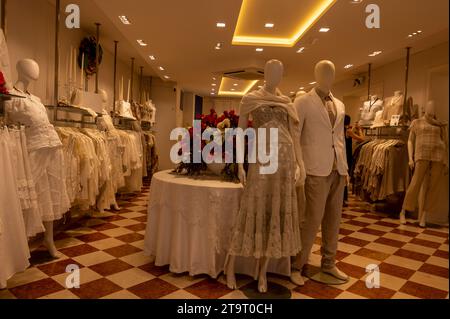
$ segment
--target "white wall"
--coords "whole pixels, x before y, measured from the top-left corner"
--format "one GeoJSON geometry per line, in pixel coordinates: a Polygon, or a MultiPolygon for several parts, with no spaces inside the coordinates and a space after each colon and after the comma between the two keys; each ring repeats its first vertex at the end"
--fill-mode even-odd
{"type": "MultiPolygon", "coordinates": [[[[46,0],[14,0],[7,2],[7,43],[11,61],[13,82],[17,79],[17,73],[14,67],[19,59],[30,58],[36,60],[40,66],[40,80],[30,86],[30,91],[41,98],[44,104],[53,104],[54,70],[54,15],[55,7],[46,0]]],[[[90,36],[81,29],[68,29],[61,26],[60,31],[60,86],[64,85],[66,78],[66,62],[69,58],[70,47],[78,48],[83,37],[90,36]]],[[[112,106],[113,88],[113,53],[104,50],[103,61],[100,67],[99,87],[107,91],[110,100],[108,104],[112,106]]],[[[118,74],[118,80],[123,74],[125,81],[129,80],[131,69],[131,61],[125,60],[120,55],[119,49],[118,74]]],[[[139,82],[138,70],[136,70],[134,82],[134,97],[138,98],[139,82]]],[[[89,83],[89,91],[94,91],[96,78],[92,77],[89,83]]]]}
{"type": "Polygon", "coordinates": [[[222,114],[225,111],[235,110],[237,114],[239,111],[239,107],[241,99],[242,98],[234,98],[216,97],[218,98],[205,97],[203,101],[203,114],[209,114],[211,109],[215,109],[215,110],[218,114],[222,114]]]}
{"type": "Polygon", "coordinates": [[[152,99],[157,109],[156,118],[155,132],[157,146],[157,150],[159,157],[159,170],[173,169],[175,166],[170,159],[170,149],[175,143],[175,141],[170,141],[170,132],[177,126],[177,93],[175,88],[173,82],[164,82],[159,79],[153,78],[152,85],[152,99]]]}

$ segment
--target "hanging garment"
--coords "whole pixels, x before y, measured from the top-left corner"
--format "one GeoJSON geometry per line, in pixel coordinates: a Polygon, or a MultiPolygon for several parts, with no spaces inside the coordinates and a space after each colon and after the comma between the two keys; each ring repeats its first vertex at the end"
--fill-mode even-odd
{"type": "Polygon", "coordinates": [[[9,91],[12,89],[10,60],[6,41],[4,35],[4,33],[2,29],[0,29],[0,72],[2,72],[5,82],[5,88],[9,91]]]}
{"type": "MultiPolygon", "coordinates": [[[[247,176],[247,181],[241,201],[240,209],[235,222],[229,254],[234,256],[279,258],[297,255],[301,248],[300,227],[300,214],[297,205],[297,194],[295,184],[295,173],[297,166],[294,150],[294,144],[289,128],[293,121],[287,110],[292,104],[283,107],[273,104],[272,98],[267,99],[263,97],[257,100],[258,108],[249,104],[243,106],[251,109],[251,115],[253,119],[253,128],[258,129],[265,129],[268,135],[269,128],[275,128],[279,129],[278,140],[278,170],[273,174],[265,175],[260,173],[260,169],[263,165],[259,163],[250,163],[247,176]]],[[[271,93],[262,92],[263,96],[271,93]]]]}
{"type": "Polygon", "coordinates": [[[15,273],[22,272],[28,268],[30,255],[23,216],[19,198],[18,189],[14,175],[13,158],[11,155],[9,141],[9,132],[5,129],[0,129],[0,174],[2,177],[2,182],[0,185],[0,218],[1,222],[0,237],[0,289],[6,288],[7,280],[12,277],[15,273]]]}

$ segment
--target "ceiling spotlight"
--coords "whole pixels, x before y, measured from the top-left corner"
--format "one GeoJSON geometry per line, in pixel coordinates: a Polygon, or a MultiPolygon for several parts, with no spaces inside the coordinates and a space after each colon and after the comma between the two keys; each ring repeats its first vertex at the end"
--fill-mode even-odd
{"type": "Polygon", "coordinates": [[[302,53],[305,49],[305,47],[302,47],[298,49],[297,52],[298,53],[302,53]]]}
{"type": "Polygon", "coordinates": [[[416,35],[417,35],[417,32],[414,32],[411,34],[416,35]]]}
{"type": "Polygon", "coordinates": [[[382,51],[374,51],[373,53],[369,54],[370,57],[374,57],[382,53],[382,51]]]}
{"type": "Polygon", "coordinates": [[[156,60],[156,57],[152,55],[149,56],[149,57],[152,61],[156,60]]]}
{"type": "Polygon", "coordinates": [[[137,42],[139,45],[144,47],[147,46],[147,42],[146,44],[143,40],[138,39],[140,40],[137,40],[137,42]]]}
{"type": "Polygon", "coordinates": [[[420,30],[416,32],[419,33],[419,34],[423,32],[420,30]]]}
{"type": "Polygon", "coordinates": [[[311,85],[314,85],[318,82],[313,81],[313,82],[308,83],[311,85]]]}
{"type": "Polygon", "coordinates": [[[231,91],[235,91],[234,87],[233,89],[232,87],[231,91]]]}
{"type": "Polygon", "coordinates": [[[236,83],[234,83],[233,86],[238,86],[238,84],[236,83]]]}
{"type": "Polygon", "coordinates": [[[222,47],[222,43],[217,43],[215,47],[216,50],[220,50],[222,47]]]}
{"type": "Polygon", "coordinates": [[[162,71],[166,70],[161,66],[160,65],[158,69],[162,71]]]}
{"type": "Polygon", "coordinates": [[[259,85],[261,86],[258,86],[259,90],[260,89],[264,86],[259,85]]]}
{"type": "Polygon", "coordinates": [[[348,69],[353,67],[353,64],[348,64],[343,67],[346,69],[348,69]]]}
{"type": "Polygon", "coordinates": [[[262,48],[256,48],[256,52],[263,52],[264,49],[262,48]]]}
{"type": "Polygon", "coordinates": [[[290,92],[291,95],[296,93],[293,91],[290,92]]]}
{"type": "Polygon", "coordinates": [[[216,84],[214,83],[210,84],[213,86],[216,86],[216,84]]]}
{"type": "Polygon", "coordinates": [[[411,34],[408,35],[409,39],[410,38],[414,36],[411,34]]]}
{"type": "Polygon", "coordinates": [[[265,26],[265,28],[273,28],[274,27],[274,23],[266,23],[265,26]]]}
{"type": "Polygon", "coordinates": [[[323,27],[319,29],[319,32],[324,33],[331,31],[330,30],[330,28],[324,27],[323,27]]]}
{"type": "Polygon", "coordinates": [[[304,90],[305,88],[304,87],[300,87],[299,90],[304,90]]]}
{"type": "Polygon", "coordinates": [[[214,91],[213,93],[212,91],[211,95],[215,95],[214,91]]]}
{"type": "Polygon", "coordinates": [[[121,15],[123,16],[119,16],[119,18],[123,24],[128,25],[132,24],[131,23],[125,15],[121,15]]]}
{"type": "Polygon", "coordinates": [[[226,26],[226,24],[222,22],[219,22],[215,25],[219,28],[225,28],[226,26]]]}
{"type": "Polygon", "coordinates": [[[166,75],[163,77],[166,79],[170,79],[170,77],[166,75]]]}
{"type": "Polygon", "coordinates": [[[351,3],[354,4],[358,4],[362,2],[362,0],[351,0],[351,3]]]}
{"type": "Polygon", "coordinates": [[[211,78],[215,81],[216,79],[216,77],[211,78]]]}

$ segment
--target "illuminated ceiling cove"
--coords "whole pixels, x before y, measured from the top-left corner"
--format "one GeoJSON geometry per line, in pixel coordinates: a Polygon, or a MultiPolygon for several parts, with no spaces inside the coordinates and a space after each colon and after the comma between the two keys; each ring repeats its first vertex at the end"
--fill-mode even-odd
{"type": "Polygon", "coordinates": [[[312,26],[335,4],[337,0],[305,0],[301,1],[277,0],[275,6],[273,0],[243,0],[232,42],[233,45],[257,45],[266,46],[293,47],[312,26]],[[266,24],[273,25],[269,29],[266,24]]]}

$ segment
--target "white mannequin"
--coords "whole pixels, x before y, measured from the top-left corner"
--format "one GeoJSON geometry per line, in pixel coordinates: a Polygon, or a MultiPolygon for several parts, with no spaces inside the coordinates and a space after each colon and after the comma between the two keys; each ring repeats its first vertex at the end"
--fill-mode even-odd
{"type": "Polygon", "coordinates": [[[364,126],[371,126],[373,123],[375,119],[376,113],[383,109],[383,101],[376,95],[372,95],[369,100],[364,102],[361,112],[361,118],[359,122],[359,125],[364,126]]]}
{"type": "MultiPolygon", "coordinates": [[[[408,143],[408,149],[409,165],[412,170],[416,168],[415,155],[415,141],[410,136],[408,143]]],[[[425,112],[424,117],[435,118],[435,101],[429,101],[425,108],[425,112]]],[[[428,212],[424,210],[423,205],[419,205],[419,224],[422,228],[426,227],[426,216],[428,212]]],[[[406,224],[406,209],[403,207],[400,213],[400,224],[406,224]]],[[[419,183],[420,189],[424,187],[425,180],[425,176],[420,178],[417,182],[419,183]]],[[[427,183],[434,183],[435,176],[433,176],[433,171],[431,171],[431,180],[427,183]]],[[[442,168],[437,168],[438,175],[442,174],[442,168]]],[[[447,141],[443,141],[445,144],[446,151],[448,151],[447,141]]],[[[410,188],[415,181],[413,175],[413,180],[410,185],[410,188]]],[[[419,174],[417,170],[415,170],[414,175],[419,174]]],[[[429,161],[427,165],[430,165],[429,161]]],[[[406,201],[406,195],[405,197],[405,203],[406,201]]],[[[427,198],[424,199],[426,202],[427,198]]]]}
{"type": "Polygon", "coordinates": [[[306,93],[307,95],[307,92],[303,90],[301,90],[296,93],[296,97],[295,97],[296,99],[300,97],[305,95],[306,93]]]}
{"type": "MultiPolygon", "coordinates": [[[[291,281],[300,286],[304,285],[304,280],[301,273],[308,260],[311,248],[320,224],[325,222],[330,231],[326,234],[333,243],[337,244],[341,210],[338,206],[342,207],[345,182],[348,177],[347,166],[345,158],[344,127],[345,105],[330,94],[335,78],[335,65],[330,61],[322,60],[315,67],[315,79],[317,83],[316,88],[304,96],[297,99],[294,104],[300,119],[301,133],[301,140],[324,141],[326,137],[334,144],[331,149],[327,142],[312,147],[310,153],[304,157],[305,164],[308,176],[305,186],[305,194],[309,193],[315,198],[310,202],[307,194],[306,213],[306,219],[302,229],[302,246],[306,240],[308,244],[297,257],[296,266],[299,271],[293,271],[291,275],[291,281]],[[336,119],[335,126],[331,125],[325,102],[325,97],[331,97],[334,107],[333,113],[336,119]],[[320,197],[324,207],[313,211],[309,206],[320,197]],[[317,129],[303,124],[309,121],[318,121],[317,129]],[[321,189],[327,189],[326,195],[320,189],[309,186],[316,183],[322,185],[321,189]],[[331,153],[334,158],[333,170],[329,164],[332,164],[331,153]],[[307,180],[311,180],[311,185],[307,180]]],[[[334,263],[326,268],[322,267],[322,271],[342,281],[348,280],[348,276],[339,270],[334,263]]],[[[327,258],[326,263],[332,263],[327,258]]]]}
{"type": "MultiPolygon", "coordinates": [[[[264,89],[271,94],[277,94],[277,89],[282,79],[284,68],[282,63],[277,60],[271,60],[266,63],[265,70],[265,85],[264,89]]],[[[270,259],[265,257],[264,257],[258,260],[258,290],[261,294],[267,292],[267,269],[270,259]]],[[[237,287],[235,275],[235,256],[229,256],[228,262],[226,266],[227,286],[231,289],[236,289],[237,287]]],[[[241,183],[245,186],[247,182],[246,173],[244,169],[244,165],[240,163],[238,166],[238,176],[241,183]]],[[[249,116],[248,114],[246,115],[241,115],[239,121],[239,127],[245,130],[247,127],[249,116]]],[[[301,176],[305,176],[305,174],[301,175],[301,170],[302,164],[298,162],[295,174],[295,178],[296,182],[299,182],[301,176]]],[[[302,158],[301,151],[299,143],[295,143],[295,154],[298,161],[302,158]]]]}
{"type": "MultiPolygon", "coordinates": [[[[28,59],[22,59],[17,64],[18,80],[15,84],[15,88],[23,92],[28,92],[30,82],[38,81],[40,72],[39,65],[34,60],[28,59]]],[[[61,256],[58,252],[54,243],[53,234],[53,222],[43,222],[45,228],[45,232],[43,244],[48,250],[50,254],[53,258],[58,258],[61,256]]]]}

